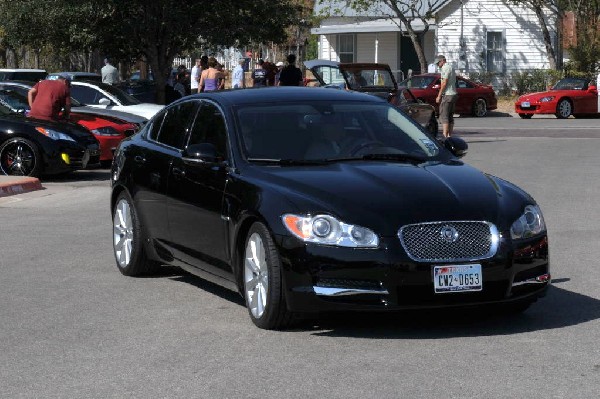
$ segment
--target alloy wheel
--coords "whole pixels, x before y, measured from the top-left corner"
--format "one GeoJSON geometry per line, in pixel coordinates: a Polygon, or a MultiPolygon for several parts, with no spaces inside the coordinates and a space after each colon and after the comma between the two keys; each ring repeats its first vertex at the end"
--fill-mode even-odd
{"type": "Polygon", "coordinates": [[[568,118],[572,113],[572,106],[569,100],[564,99],[559,102],[557,116],[560,118],[568,118]]]}
{"type": "Polygon", "coordinates": [[[3,173],[8,175],[25,176],[30,176],[36,167],[36,155],[34,149],[26,142],[19,140],[15,140],[15,141],[5,144],[0,153],[0,167],[3,173]]]}
{"type": "Polygon", "coordinates": [[[247,302],[253,317],[257,319],[261,317],[265,311],[267,304],[267,296],[269,280],[269,273],[264,243],[259,233],[253,233],[248,240],[244,256],[244,275],[245,289],[247,302]]]}
{"type": "Polygon", "coordinates": [[[131,260],[133,249],[133,239],[134,239],[132,215],[130,205],[125,199],[121,199],[117,204],[115,209],[113,221],[113,245],[117,261],[122,268],[127,266],[131,260]]]}
{"type": "Polygon", "coordinates": [[[486,115],[487,113],[487,104],[485,100],[481,98],[480,98],[475,101],[474,108],[474,115],[477,117],[482,117],[486,115]]]}

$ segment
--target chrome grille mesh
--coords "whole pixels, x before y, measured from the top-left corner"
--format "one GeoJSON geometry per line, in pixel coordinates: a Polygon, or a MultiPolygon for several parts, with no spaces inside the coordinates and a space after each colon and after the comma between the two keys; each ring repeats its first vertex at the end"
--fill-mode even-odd
{"type": "Polygon", "coordinates": [[[487,222],[475,221],[452,221],[450,222],[437,222],[417,224],[403,226],[398,233],[401,243],[409,257],[414,260],[426,262],[439,261],[467,261],[483,259],[491,257],[496,253],[498,240],[498,232],[495,226],[487,222]]]}

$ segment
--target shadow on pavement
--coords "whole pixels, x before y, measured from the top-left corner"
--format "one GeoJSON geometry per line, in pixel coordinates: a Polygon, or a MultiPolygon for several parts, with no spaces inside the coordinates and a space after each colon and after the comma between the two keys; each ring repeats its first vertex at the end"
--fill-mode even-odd
{"type": "Polygon", "coordinates": [[[75,182],[83,180],[90,181],[95,181],[110,180],[110,169],[87,169],[83,170],[74,171],[69,173],[57,175],[51,175],[43,176],[40,180],[44,183],[62,183],[75,182]]]}
{"type": "MultiPolygon", "coordinates": [[[[551,285],[546,297],[542,298],[522,314],[504,314],[498,308],[492,307],[496,311],[490,311],[490,307],[482,308],[459,308],[439,310],[423,310],[376,312],[365,313],[361,312],[325,313],[307,316],[298,322],[290,331],[310,331],[319,336],[388,339],[439,339],[457,337],[508,335],[534,331],[562,328],[600,319],[600,300],[551,285]]],[[[221,298],[240,306],[245,306],[244,299],[237,293],[192,275],[176,267],[164,267],[163,272],[157,277],[167,277],[175,281],[187,283],[221,298]]],[[[553,284],[559,284],[571,280],[567,278],[553,279],[553,284]]]]}

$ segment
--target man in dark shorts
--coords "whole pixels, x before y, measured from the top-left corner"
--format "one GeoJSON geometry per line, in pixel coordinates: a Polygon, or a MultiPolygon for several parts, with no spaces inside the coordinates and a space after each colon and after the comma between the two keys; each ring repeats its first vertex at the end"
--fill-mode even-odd
{"type": "Polygon", "coordinates": [[[447,63],[445,56],[441,55],[438,55],[435,60],[436,65],[441,68],[441,86],[436,101],[439,105],[439,120],[442,125],[443,131],[443,137],[447,138],[451,136],[453,132],[454,121],[453,117],[455,106],[458,96],[456,88],[456,76],[454,71],[451,66],[447,63]]]}
{"type": "Polygon", "coordinates": [[[301,70],[295,66],[296,56],[293,54],[289,54],[287,57],[287,61],[288,65],[283,68],[280,74],[279,81],[279,86],[303,86],[303,76],[301,70]]]}
{"type": "Polygon", "coordinates": [[[67,120],[71,109],[70,86],[70,81],[62,76],[55,80],[40,80],[28,93],[28,101],[30,108],[29,117],[40,119],[52,120],[56,121],[60,120],[60,113],[64,108],[63,118],[67,120]]]}

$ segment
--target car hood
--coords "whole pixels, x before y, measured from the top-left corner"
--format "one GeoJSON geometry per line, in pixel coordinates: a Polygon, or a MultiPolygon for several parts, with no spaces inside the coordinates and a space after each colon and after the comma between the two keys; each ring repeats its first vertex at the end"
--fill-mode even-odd
{"type": "Polygon", "coordinates": [[[270,176],[262,176],[261,180],[270,182],[271,188],[283,196],[281,204],[293,204],[297,209],[281,209],[282,212],[315,213],[330,213],[346,222],[373,228],[381,235],[394,236],[400,227],[406,224],[439,221],[488,221],[494,223],[501,231],[509,228],[513,221],[519,217],[527,203],[533,203],[533,199],[514,185],[484,173],[460,161],[452,160],[447,163],[431,162],[418,165],[384,162],[347,162],[315,167],[259,167],[260,173],[270,176]]]}
{"type": "Polygon", "coordinates": [[[106,116],[122,120],[126,122],[138,124],[144,124],[148,119],[142,116],[126,112],[115,110],[98,108],[94,107],[86,106],[78,106],[71,108],[72,113],[88,114],[92,114],[97,115],[106,116]]]}
{"type": "Polygon", "coordinates": [[[23,115],[14,114],[12,115],[7,115],[2,117],[3,121],[13,124],[18,130],[18,126],[30,126],[31,128],[40,127],[53,130],[64,133],[81,142],[97,142],[92,133],[85,128],[75,123],[69,122],[56,122],[48,120],[38,119],[23,116],[23,115]]]}
{"type": "Polygon", "coordinates": [[[165,107],[163,105],[147,103],[140,103],[142,104],[128,105],[113,105],[107,106],[97,105],[93,105],[93,107],[102,108],[110,110],[115,110],[133,114],[141,116],[147,119],[151,118],[158,112],[165,107]]]}
{"type": "Polygon", "coordinates": [[[559,95],[559,91],[550,90],[548,91],[529,93],[525,94],[519,97],[517,101],[519,102],[526,101],[537,101],[544,97],[551,96],[557,96],[559,95]]]}

